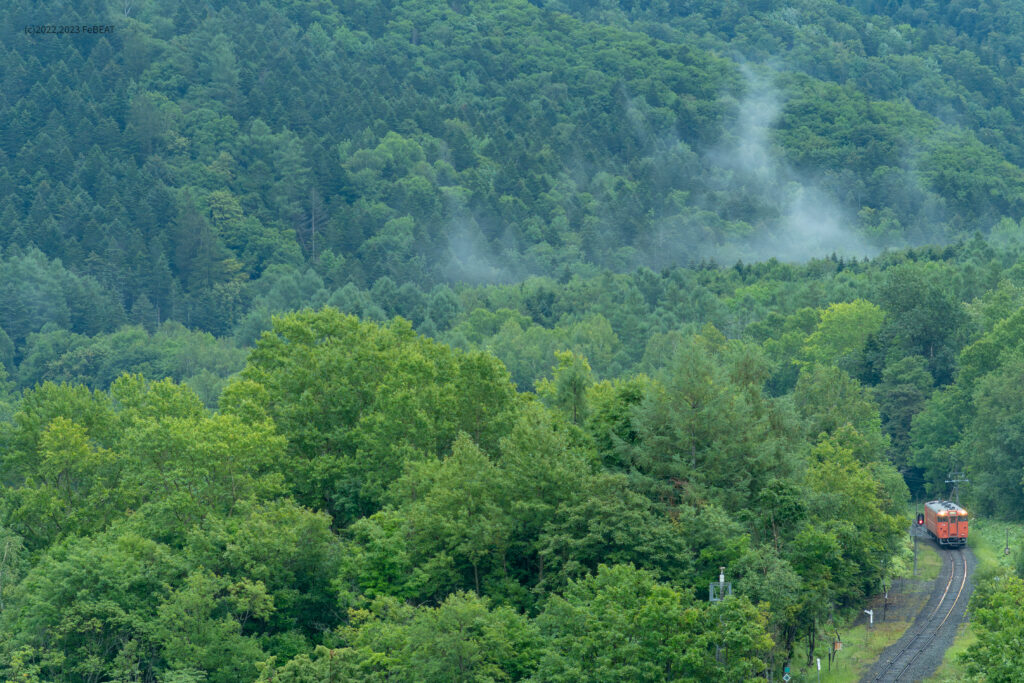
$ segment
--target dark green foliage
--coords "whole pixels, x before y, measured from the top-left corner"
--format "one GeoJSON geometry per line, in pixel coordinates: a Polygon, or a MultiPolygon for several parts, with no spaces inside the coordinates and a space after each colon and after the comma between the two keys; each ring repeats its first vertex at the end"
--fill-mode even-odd
{"type": "MultiPolygon", "coordinates": [[[[559,508],[538,539],[539,553],[545,572],[543,587],[559,589],[565,586],[567,581],[595,572],[600,563],[631,564],[650,570],[657,576],[676,583],[685,583],[691,575],[693,568],[691,564],[692,549],[687,542],[684,526],[659,514],[658,508],[642,495],[630,490],[624,477],[607,476],[593,479],[573,500],[559,508]]],[[[684,508],[682,513],[685,518],[692,518],[694,510],[684,508]]]]}
{"type": "Polygon", "coordinates": [[[776,476],[786,477],[792,465],[788,457],[794,435],[782,408],[763,394],[762,387],[770,372],[766,359],[758,348],[738,342],[728,342],[712,327],[702,335],[688,338],[677,350],[674,358],[659,382],[651,384],[642,402],[636,407],[632,422],[638,436],[631,458],[634,469],[650,481],[651,495],[693,503],[712,500],[732,511],[747,507],[757,498],[760,487],[776,476]]]}
{"type": "Polygon", "coordinates": [[[927,360],[920,356],[908,356],[888,366],[883,373],[882,381],[873,391],[878,403],[884,429],[890,438],[893,454],[892,461],[899,467],[904,468],[909,464],[910,434],[913,417],[920,412],[933,389],[933,379],[927,368],[927,360]]]}
{"type": "MultiPolygon", "coordinates": [[[[124,327],[115,332],[89,337],[56,330],[31,334],[24,348],[24,356],[19,367],[19,383],[23,386],[32,386],[46,381],[59,382],[74,381],[95,388],[108,388],[119,375],[125,372],[139,373],[149,377],[174,379],[179,382],[193,380],[206,371],[221,383],[223,378],[241,369],[244,363],[245,351],[236,347],[227,340],[218,340],[208,333],[189,331],[178,323],[166,322],[151,333],[142,327],[124,327]]],[[[211,403],[215,406],[216,390],[211,403]]]]}
{"type": "Polygon", "coordinates": [[[34,248],[23,255],[14,255],[0,261],[0,324],[9,340],[20,346],[32,332],[41,331],[47,324],[82,334],[95,334],[113,329],[124,322],[124,312],[118,298],[105,291],[94,278],[77,276],[65,269],[59,261],[51,261],[34,248]]]}
{"type": "Polygon", "coordinates": [[[940,383],[948,383],[952,377],[954,361],[953,354],[957,352],[962,342],[959,338],[962,326],[966,324],[966,315],[960,302],[952,295],[948,283],[951,273],[937,264],[905,264],[889,270],[880,291],[881,304],[888,314],[887,332],[892,334],[893,340],[901,355],[918,355],[926,358],[931,375],[940,383]]]}
{"type": "Polygon", "coordinates": [[[972,497],[978,502],[979,512],[1017,518],[1024,495],[1024,436],[1019,429],[1019,422],[1015,417],[1024,407],[1024,359],[1015,353],[1002,366],[979,381],[974,393],[975,416],[966,433],[962,446],[968,458],[969,471],[979,481],[972,497]]]}
{"type": "MultiPolygon", "coordinates": [[[[97,11],[66,1],[51,8],[67,22],[109,22],[116,30],[78,43],[16,33],[33,14],[26,2],[9,3],[0,16],[17,45],[3,55],[3,174],[0,178],[0,248],[36,249],[105,287],[133,321],[147,326],[170,318],[224,333],[249,311],[249,284],[274,265],[311,266],[335,289],[349,282],[370,288],[380,277],[419,287],[421,296],[403,296],[406,318],[448,328],[450,305],[418,301],[442,280],[510,281],[527,272],[564,281],[596,264],[616,269],[694,263],[708,257],[759,256],[768,240],[802,250],[798,198],[825,195],[850,216],[857,239],[824,244],[823,249],[916,243],[989,229],[1004,216],[1018,216],[1024,201],[1024,126],[1015,85],[1021,52],[1013,30],[1024,18],[1014,4],[1000,1],[967,19],[959,13],[834,2],[777,4],[613,3],[599,10],[577,3],[478,2],[442,7],[419,1],[395,6],[375,2],[332,10],[290,4],[253,7],[228,3],[200,16],[172,5],[97,11]],[[786,68],[775,74],[757,65],[780,58],[786,68]]],[[[551,326],[550,289],[539,288],[529,299],[532,320],[551,326]]],[[[59,298],[46,297],[44,316],[65,326],[59,298]]],[[[13,340],[22,341],[28,319],[11,310],[13,340]]],[[[105,330],[116,311],[95,312],[105,330]]],[[[84,308],[100,304],[83,295],[84,308]]]]}

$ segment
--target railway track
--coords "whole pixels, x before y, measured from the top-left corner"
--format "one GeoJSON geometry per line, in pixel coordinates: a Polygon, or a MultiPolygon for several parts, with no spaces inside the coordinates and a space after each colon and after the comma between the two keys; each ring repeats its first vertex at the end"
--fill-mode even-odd
{"type": "Polygon", "coordinates": [[[927,652],[946,626],[955,627],[960,618],[951,618],[967,597],[964,593],[969,574],[968,557],[962,550],[951,550],[947,553],[950,559],[949,574],[944,590],[935,605],[923,620],[919,618],[911,628],[911,632],[904,636],[898,644],[901,648],[881,662],[873,678],[864,680],[877,681],[905,681],[918,680],[922,677],[915,675],[915,666],[922,654],[927,652]]]}

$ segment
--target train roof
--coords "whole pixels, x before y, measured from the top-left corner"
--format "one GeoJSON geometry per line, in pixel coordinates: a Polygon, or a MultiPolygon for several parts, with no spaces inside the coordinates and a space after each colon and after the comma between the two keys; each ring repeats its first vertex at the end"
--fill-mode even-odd
{"type": "Polygon", "coordinates": [[[943,501],[940,500],[936,501],[930,501],[924,505],[935,512],[954,512],[966,514],[966,510],[955,503],[948,501],[943,501]]]}

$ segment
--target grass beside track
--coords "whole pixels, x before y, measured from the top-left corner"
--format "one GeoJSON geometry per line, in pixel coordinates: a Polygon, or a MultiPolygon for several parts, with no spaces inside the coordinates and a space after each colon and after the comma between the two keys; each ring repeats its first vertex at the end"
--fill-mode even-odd
{"type": "MultiPolygon", "coordinates": [[[[912,616],[910,620],[877,621],[871,629],[866,623],[855,627],[838,628],[844,645],[830,671],[827,670],[827,650],[830,640],[825,638],[815,655],[823,660],[820,680],[824,683],[852,683],[860,680],[861,676],[875,663],[886,648],[900,639],[913,622],[912,616]]],[[[938,578],[944,559],[932,542],[921,539],[918,546],[918,573],[915,578],[924,581],[931,581],[938,578]]],[[[808,667],[792,665],[793,682],[818,681],[815,665],[808,667]]],[[[910,579],[912,571],[912,542],[908,536],[904,556],[910,558],[903,572],[910,579]]],[[[806,649],[798,644],[795,650],[795,660],[805,661],[806,649]]],[[[854,615],[847,624],[851,623],[861,615],[854,615]]],[[[881,610],[876,610],[876,617],[880,618],[881,610]]],[[[926,594],[921,604],[928,598],[926,594]]]]}
{"type": "MultiPolygon", "coordinates": [[[[1000,567],[1013,567],[1015,550],[1024,547],[1024,524],[993,521],[975,518],[971,522],[968,543],[974,553],[977,563],[974,576],[981,576],[1000,567]],[[1004,550],[1008,541],[1011,552],[1008,556],[1004,550]]],[[[935,683],[953,683],[965,680],[967,677],[963,667],[958,660],[958,655],[964,652],[976,639],[971,623],[967,622],[959,627],[957,636],[952,646],[947,651],[941,666],[929,680],[935,683]]]]}
{"type": "MultiPolygon", "coordinates": [[[[873,628],[864,625],[840,632],[843,639],[843,647],[833,665],[831,672],[827,671],[827,660],[823,653],[821,679],[822,683],[853,683],[860,680],[861,676],[872,666],[884,650],[902,637],[912,622],[902,621],[890,621],[875,624],[873,628]]],[[[816,681],[816,671],[812,668],[800,672],[801,676],[795,679],[799,681],[816,681]]]]}

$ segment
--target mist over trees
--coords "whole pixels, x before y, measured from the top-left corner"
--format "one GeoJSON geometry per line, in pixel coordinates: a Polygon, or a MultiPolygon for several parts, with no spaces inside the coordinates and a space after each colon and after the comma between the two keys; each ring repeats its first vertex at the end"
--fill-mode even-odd
{"type": "Polygon", "coordinates": [[[330,285],[369,288],[383,277],[427,291],[440,282],[509,282],[540,273],[563,279],[599,266],[616,270],[693,264],[704,259],[807,258],[833,252],[860,257],[885,247],[947,240],[991,229],[1002,216],[1020,217],[1024,193],[1017,74],[1021,58],[1009,28],[1023,20],[1013,3],[993,3],[982,22],[937,7],[899,10],[828,3],[754,3],[603,6],[600,10],[559,3],[379,4],[266,3],[243,7],[231,2],[139,4],[126,14],[103,3],[59,2],[46,10],[66,23],[113,22],[115,32],[69,40],[19,33],[20,27],[42,21],[31,4],[14,1],[1,10],[5,34],[0,244],[5,250],[39,250],[80,277],[91,276],[139,321],[172,319],[221,335],[248,312],[259,277],[270,267],[311,265],[330,285]]]}

